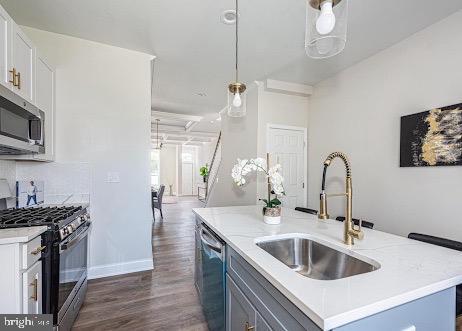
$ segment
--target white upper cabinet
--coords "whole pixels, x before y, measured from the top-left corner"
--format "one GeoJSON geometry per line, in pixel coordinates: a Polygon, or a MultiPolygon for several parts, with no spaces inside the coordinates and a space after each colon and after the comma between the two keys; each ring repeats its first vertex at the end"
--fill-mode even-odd
{"type": "Polygon", "coordinates": [[[31,103],[35,103],[34,94],[34,88],[35,84],[34,80],[35,68],[35,53],[36,51],[34,45],[16,23],[12,22],[11,52],[12,66],[14,71],[13,90],[18,94],[31,103]]]}
{"type": "Polygon", "coordinates": [[[29,102],[35,105],[45,113],[45,121],[43,130],[43,134],[45,141],[45,153],[41,154],[11,155],[1,155],[0,159],[36,160],[37,161],[54,161],[55,157],[55,73],[53,68],[36,48],[32,42],[23,31],[13,20],[4,9],[1,5],[0,8],[0,83],[29,102]]]}
{"type": "Polygon", "coordinates": [[[11,47],[10,45],[12,20],[4,9],[0,6],[0,84],[1,84],[9,88],[13,87],[10,81],[12,78],[12,73],[9,72],[12,71],[11,60],[11,47]]]}
{"type": "Polygon", "coordinates": [[[40,154],[34,155],[35,159],[45,161],[54,161],[55,144],[54,133],[55,116],[54,112],[55,108],[54,101],[55,76],[53,67],[50,66],[42,55],[37,51],[36,64],[36,89],[35,98],[37,107],[45,113],[45,125],[44,129],[45,147],[45,154],[40,154]]]}

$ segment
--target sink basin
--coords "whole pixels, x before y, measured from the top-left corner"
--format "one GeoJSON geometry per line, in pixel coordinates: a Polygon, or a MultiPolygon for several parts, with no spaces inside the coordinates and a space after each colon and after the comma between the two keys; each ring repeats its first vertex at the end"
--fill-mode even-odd
{"type": "Polygon", "coordinates": [[[378,263],[372,264],[330,247],[329,247],[311,239],[295,237],[296,238],[288,238],[258,242],[257,245],[274,257],[295,271],[307,277],[320,280],[332,280],[344,278],[374,271],[380,267],[378,263]]]}

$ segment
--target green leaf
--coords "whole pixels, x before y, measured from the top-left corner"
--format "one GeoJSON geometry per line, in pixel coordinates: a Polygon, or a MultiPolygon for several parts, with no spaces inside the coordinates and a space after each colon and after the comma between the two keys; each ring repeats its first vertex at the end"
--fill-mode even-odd
{"type": "Polygon", "coordinates": [[[208,176],[209,172],[208,166],[207,165],[200,168],[200,175],[203,177],[208,176]]]}
{"type": "Polygon", "coordinates": [[[277,198],[275,198],[271,200],[270,203],[275,206],[281,205],[283,203],[277,198]]]}

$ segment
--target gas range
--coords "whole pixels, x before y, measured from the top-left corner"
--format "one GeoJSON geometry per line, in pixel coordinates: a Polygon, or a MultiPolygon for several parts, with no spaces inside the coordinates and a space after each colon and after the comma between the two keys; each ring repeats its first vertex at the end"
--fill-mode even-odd
{"type": "Polygon", "coordinates": [[[42,268],[42,312],[46,314],[53,314],[54,325],[60,330],[70,330],[85,296],[87,280],[87,262],[88,236],[91,227],[90,218],[87,209],[84,205],[72,206],[51,206],[9,209],[0,211],[0,229],[39,226],[45,226],[49,227],[42,235],[42,245],[45,249],[41,252],[42,268]]]}
{"type": "Polygon", "coordinates": [[[62,240],[69,236],[83,224],[89,221],[89,216],[85,207],[81,206],[54,206],[52,207],[37,207],[29,208],[9,209],[0,211],[0,228],[12,228],[36,226],[48,226],[49,230],[59,231],[60,240],[62,240]]]}

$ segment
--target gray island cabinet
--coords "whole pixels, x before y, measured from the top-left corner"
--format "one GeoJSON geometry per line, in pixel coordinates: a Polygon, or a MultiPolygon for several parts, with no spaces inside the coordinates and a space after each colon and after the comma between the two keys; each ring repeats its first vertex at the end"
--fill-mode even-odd
{"type": "MultiPolygon", "coordinates": [[[[299,309],[282,294],[265,278],[242,258],[238,253],[228,246],[227,251],[226,300],[226,331],[265,331],[272,330],[277,331],[281,330],[294,331],[304,330],[311,331],[323,330],[311,320],[299,309]]],[[[370,316],[333,329],[333,331],[450,331],[455,330],[455,288],[453,287],[370,316]]]]}

